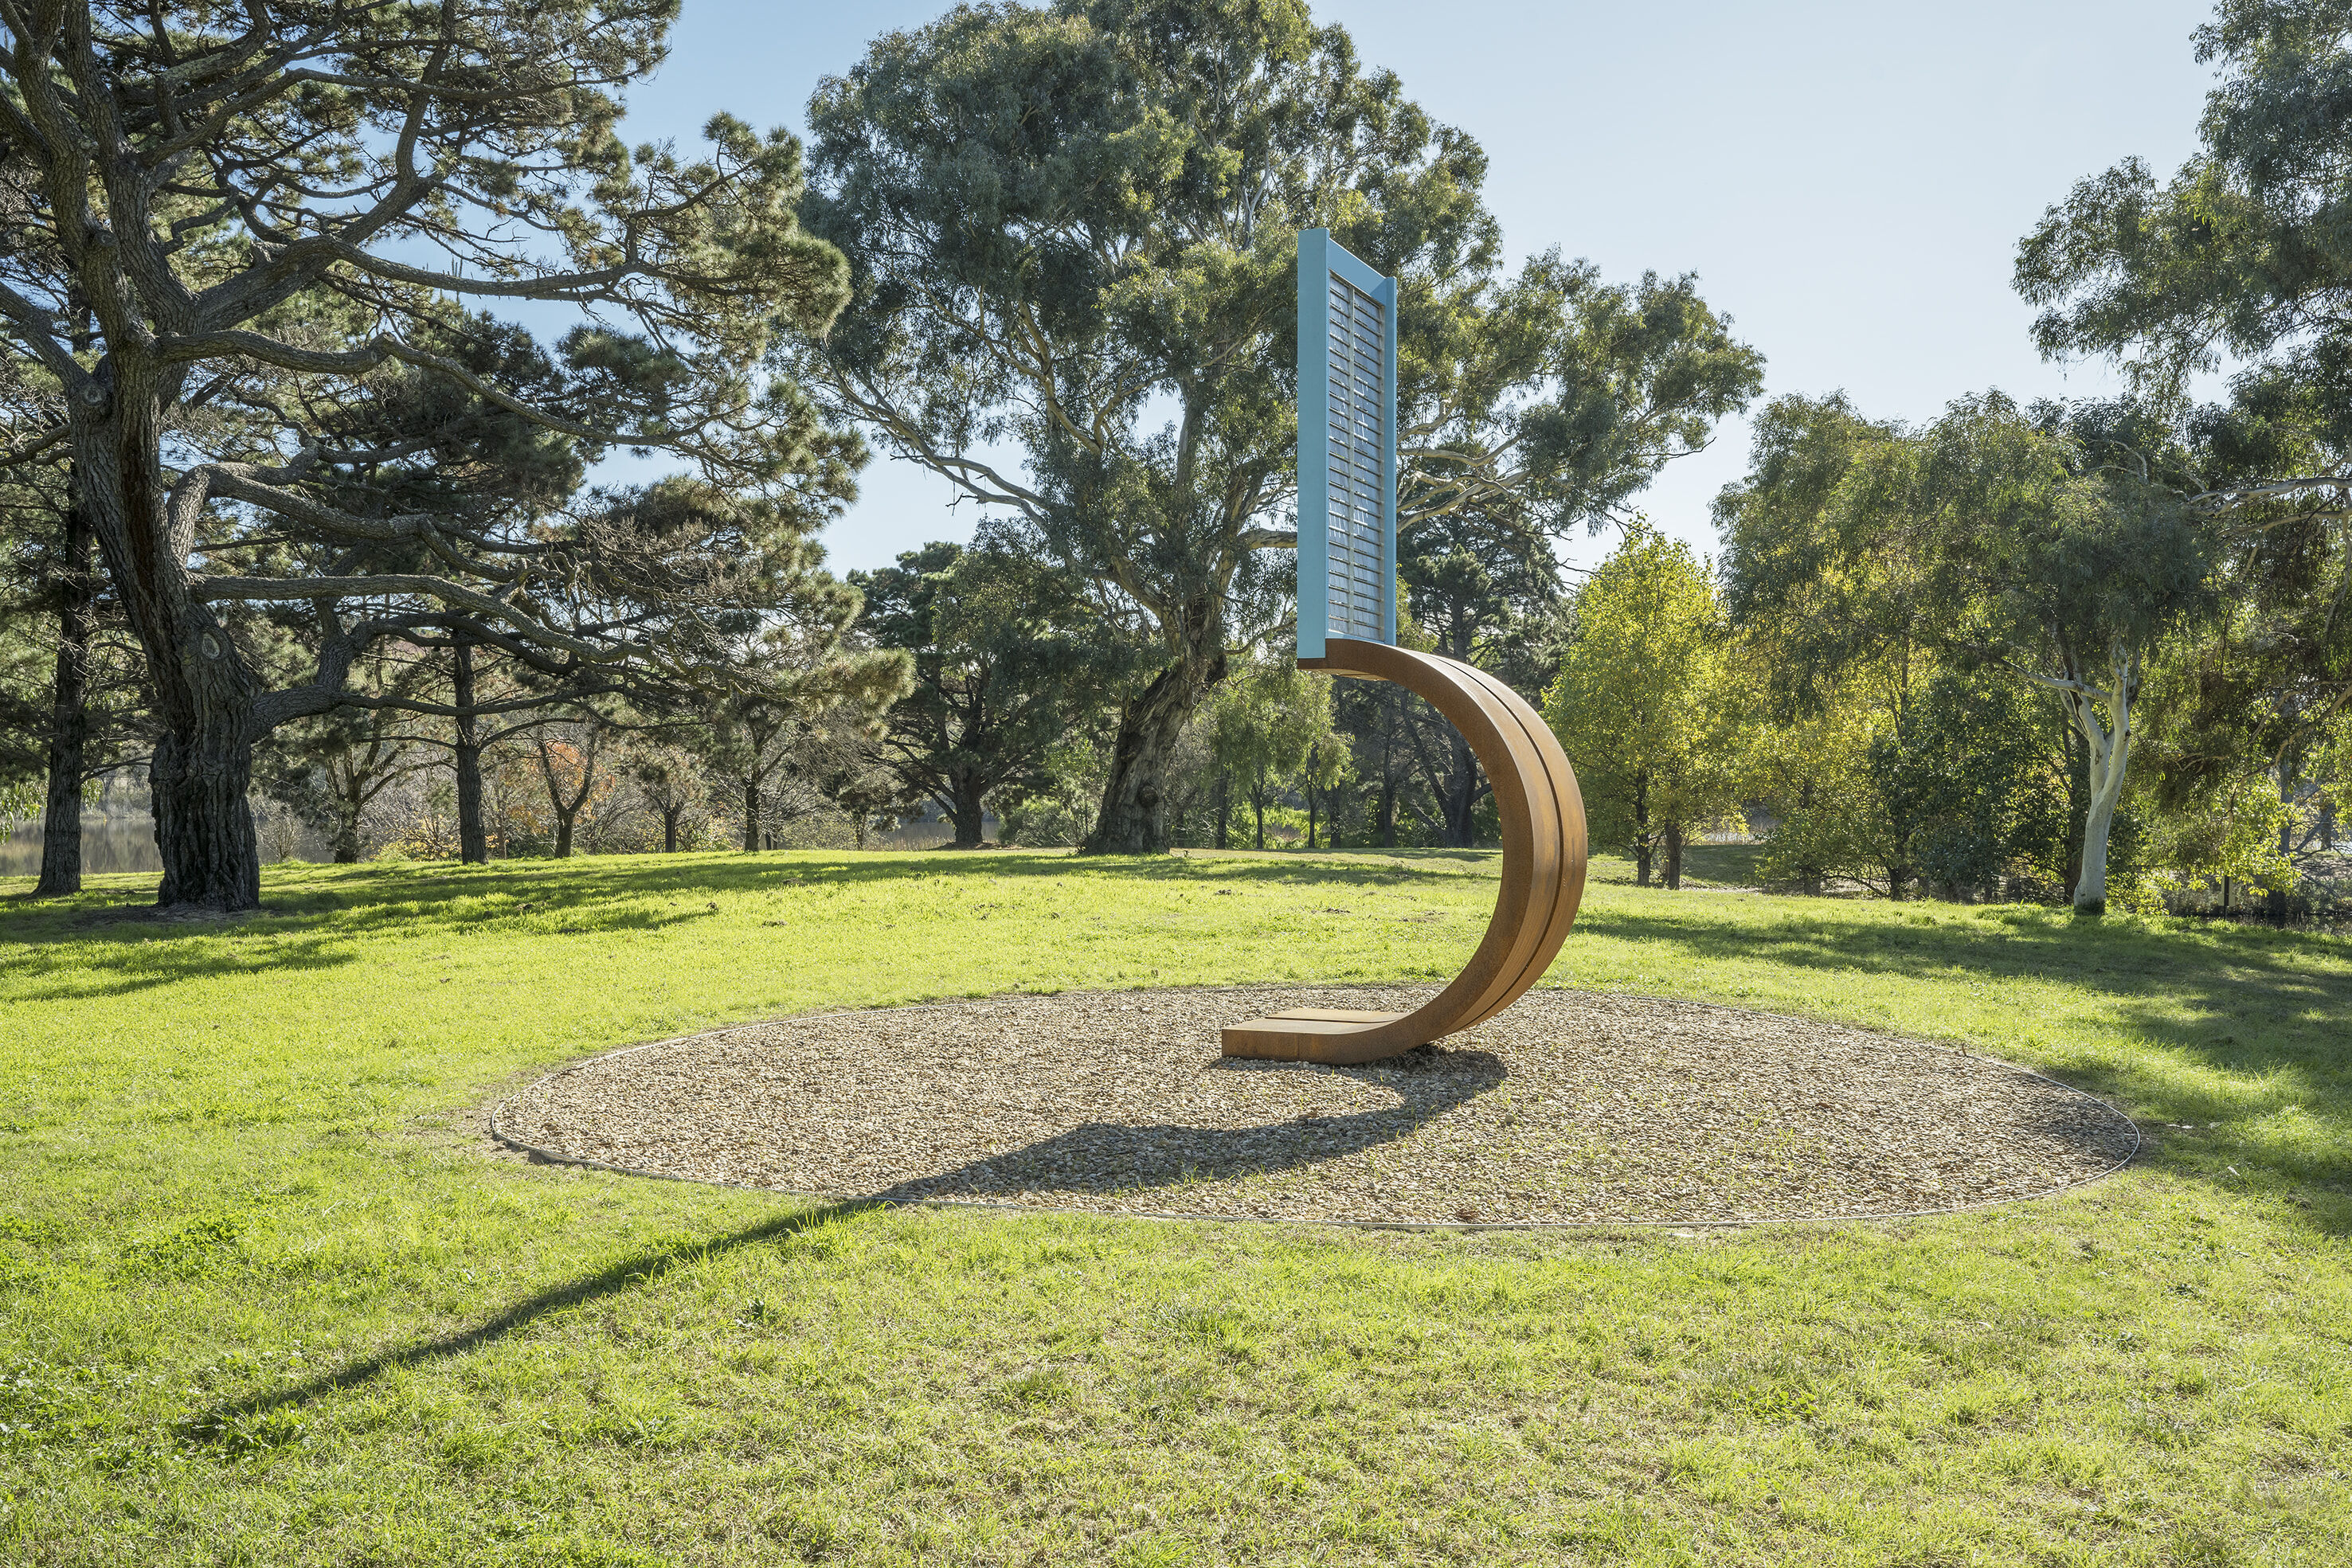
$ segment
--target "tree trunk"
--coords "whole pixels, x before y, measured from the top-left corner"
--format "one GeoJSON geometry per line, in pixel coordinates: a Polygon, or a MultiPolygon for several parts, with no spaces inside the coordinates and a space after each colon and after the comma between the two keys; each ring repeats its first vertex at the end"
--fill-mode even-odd
{"type": "Polygon", "coordinates": [[[2105,882],[2110,829],[2116,800],[2114,795],[2095,789],[2085,820],[2081,874],[2075,886],[2073,905],[2076,915],[2088,916],[2104,915],[2105,905],[2105,882]]]}
{"type": "Polygon", "coordinates": [[[1261,787],[1251,789],[1250,795],[1255,819],[1255,848],[1262,852],[1265,848],[1265,790],[1261,787]]]}
{"type": "Polygon", "coordinates": [[[2096,916],[2105,915],[2106,865],[2113,817],[2120,799],[2132,743],[2132,671],[2117,668],[2115,690],[2105,695],[2107,724],[2102,725],[2088,698],[2076,696],[2068,704],[2089,752],[2088,799],[2084,813],[2080,871],[2073,894],[2073,906],[2077,915],[2096,916]]]}
{"type": "Polygon", "coordinates": [[[54,896],[80,893],[82,886],[81,793],[89,726],[88,694],[91,603],[94,599],[93,563],[94,538],[78,503],[69,497],[65,517],[64,565],[58,586],[58,647],[55,670],[41,864],[36,896],[54,896]]]}
{"type": "Polygon", "coordinates": [[[760,847],[761,791],[759,782],[755,778],[746,780],[743,798],[744,823],[742,845],[745,852],[756,852],[760,847]]]}
{"type": "Polygon", "coordinates": [[[1315,788],[1310,779],[1305,787],[1304,791],[1308,810],[1308,831],[1307,837],[1307,847],[1310,852],[1318,847],[1318,801],[1315,788]]]}
{"type": "Polygon", "coordinates": [[[665,853],[673,854],[677,853],[678,826],[685,806],[681,803],[675,806],[667,807],[662,810],[665,838],[665,853]]]}
{"type": "Polygon", "coordinates": [[[194,711],[158,737],[149,772],[157,846],[163,868],[157,907],[192,906],[231,912],[258,907],[259,852],[248,803],[252,744],[248,705],[222,685],[197,681],[178,694],[194,711]]]}
{"type": "Polygon", "coordinates": [[[360,816],[363,807],[355,786],[352,793],[338,800],[332,855],[333,864],[354,864],[360,862],[360,816]]]}
{"type": "Polygon", "coordinates": [[[1633,809],[1634,826],[1633,845],[1637,866],[1637,885],[1647,888],[1652,883],[1654,844],[1650,832],[1646,779],[1637,780],[1633,809]]]}
{"type": "Polygon", "coordinates": [[[1381,847],[1392,849],[1397,847],[1396,805],[1394,779],[1384,775],[1381,784],[1378,810],[1378,829],[1381,847]]]}
{"type": "Polygon", "coordinates": [[[572,852],[575,813],[557,808],[555,811],[557,818],[557,833],[554,852],[555,857],[560,859],[570,858],[572,852]]]}
{"type": "Polygon", "coordinates": [[[1454,731],[1450,741],[1451,765],[1442,802],[1446,848],[1475,848],[1475,808],[1482,777],[1466,738],[1454,731]]]}
{"type": "Polygon", "coordinates": [[[454,655],[453,706],[459,711],[454,724],[453,764],[456,775],[456,794],[462,864],[488,864],[488,852],[483,809],[483,797],[478,722],[473,710],[477,696],[472,644],[460,639],[457,643],[454,655]]]}
{"type": "Polygon", "coordinates": [[[983,845],[983,788],[981,779],[971,775],[958,775],[951,780],[954,808],[950,814],[955,827],[953,847],[960,849],[976,849],[983,845]]]}
{"type": "Polygon", "coordinates": [[[114,379],[110,396],[68,404],[78,499],[96,537],[125,617],[140,640],[160,731],[151,760],[150,783],[162,873],[158,907],[192,906],[231,912],[258,907],[259,861],[248,800],[252,748],[263,728],[257,709],[262,687],[207,606],[194,599],[166,512],[161,465],[162,392],[159,371],[110,355],[114,379]]]}
{"type": "Polygon", "coordinates": [[[1083,853],[1165,853],[1170,843],[1163,793],[1164,769],[1185,727],[1204,693],[1225,676],[1226,658],[1221,646],[1210,657],[1181,660],[1166,668],[1145,690],[1124,704],[1110,770],[1095,827],[1083,846],[1083,853]]]}
{"type": "Polygon", "coordinates": [[[1682,877],[1682,862],[1685,840],[1680,823],[1668,823],[1664,830],[1665,854],[1664,884],[1669,891],[1680,891],[1682,877]]]}
{"type": "MultiPolygon", "coordinates": [[[[2298,768],[2296,757],[2290,751],[2282,757],[2278,773],[2279,796],[2283,805],[2289,807],[2290,811],[2283,816],[2279,826],[2277,848],[2282,857],[2291,856],[2293,850],[2293,821],[2291,812],[2298,768]]],[[[2273,918],[2284,919],[2289,912],[2289,895],[2284,885],[2268,890],[2267,913],[2273,918]]]]}
{"type": "Polygon", "coordinates": [[[1214,847],[1221,851],[1230,848],[1230,779],[1227,773],[1221,771],[1218,778],[1215,794],[1216,805],[1216,825],[1214,836],[1214,847]]]}

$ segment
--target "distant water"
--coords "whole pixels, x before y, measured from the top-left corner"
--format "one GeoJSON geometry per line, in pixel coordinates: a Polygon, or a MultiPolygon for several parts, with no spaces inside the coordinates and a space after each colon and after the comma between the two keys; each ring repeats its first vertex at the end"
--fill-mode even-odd
{"type": "MultiPolygon", "coordinates": [[[[160,874],[162,868],[151,819],[142,813],[105,815],[85,814],[82,826],[83,871],[88,874],[117,873],[160,874]]],[[[38,820],[19,825],[0,846],[0,876],[37,876],[40,867],[43,831],[38,820]]],[[[293,858],[320,862],[331,858],[317,835],[306,830],[301,833],[293,858]]]]}
{"type": "MultiPolygon", "coordinates": [[[[82,832],[83,867],[86,873],[160,873],[162,868],[151,821],[131,818],[85,817],[82,832]]],[[[38,820],[19,825],[5,842],[0,842],[0,876],[37,876],[40,868],[42,828],[38,820]]]]}
{"type": "MultiPolygon", "coordinates": [[[[150,820],[143,815],[86,815],[83,822],[84,873],[160,873],[162,868],[150,820]]],[[[37,876],[40,868],[42,827],[37,820],[19,825],[0,845],[0,876],[37,876]]],[[[942,820],[910,821],[889,832],[872,835],[868,842],[877,849],[907,850],[935,848],[950,842],[954,834],[952,824],[942,820]]],[[[306,830],[295,852],[296,859],[320,862],[331,858],[319,836],[306,830]]],[[[984,831],[993,841],[995,823],[992,816],[984,819],[984,831]]]]}

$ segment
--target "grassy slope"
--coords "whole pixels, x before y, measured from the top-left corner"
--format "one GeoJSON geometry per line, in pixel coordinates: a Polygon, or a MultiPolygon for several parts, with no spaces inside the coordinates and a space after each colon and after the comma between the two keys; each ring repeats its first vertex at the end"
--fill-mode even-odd
{"type": "Polygon", "coordinates": [[[225,929],[90,924],[131,878],[72,904],[0,904],[0,1560],[90,1563],[1420,1562],[2306,1563],[2351,1560],[2352,947],[2299,933],[2117,922],[2086,930],[2054,914],[1595,886],[1553,980],[1805,1011],[1975,1042],[2112,1095],[2162,1131],[2144,1167],[2081,1197],[1929,1223],[1704,1234],[1401,1235],[848,1208],[534,1166],[487,1154],[477,1127],[498,1085],[608,1046],[775,1012],[1005,989],[1444,974],[1469,950],[1492,897],[1487,857],[1202,856],[1149,864],[938,855],[641,858],[488,868],[287,868],[267,883],[270,916],[225,929]]]}

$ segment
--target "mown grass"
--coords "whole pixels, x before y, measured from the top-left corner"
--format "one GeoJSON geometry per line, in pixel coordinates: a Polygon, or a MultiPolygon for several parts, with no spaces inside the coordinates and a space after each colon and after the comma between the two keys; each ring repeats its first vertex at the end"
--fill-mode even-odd
{"type": "Polygon", "coordinates": [[[506,1083],[609,1046],[767,1014],[1030,988],[1446,975],[1473,945],[1492,896],[1490,856],[1196,856],[1148,862],[939,854],[691,857],[272,872],[265,916],[214,928],[103,920],[145,890],[131,878],[58,904],[0,890],[0,1556],[23,1563],[2303,1563],[2352,1561],[2352,946],[2306,933],[1707,891],[1638,891],[1604,866],[1553,981],[1707,998],[1969,1040],[2116,1098],[2156,1134],[2140,1166],[2084,1195],[1930,1222],[1720,1232],[1364,1233],[835,1206],[527,1165],[487,1148],[480,1114],[506,1083]]]}

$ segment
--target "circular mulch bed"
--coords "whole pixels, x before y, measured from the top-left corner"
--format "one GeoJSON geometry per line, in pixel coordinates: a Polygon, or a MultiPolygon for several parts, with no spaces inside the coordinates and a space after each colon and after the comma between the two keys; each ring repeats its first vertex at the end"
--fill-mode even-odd
{"type": "Polygon", "coordinates": [[[636,1047],[557,1072],[501,1104],[492,1122],[497,1136],[533,1153],[628,1171],[843,1198],[962,1202],[1165,1216],[1420,1224],[1710,1223],[1932,1213],[2048,1194],[2113,1172],[2137,1149],[2138,1131],[2119,1111],[2051,1079],[1967,1051],[1822,1022],[1685,1002],[1566,990],[1536,990],[1486,1025],[1381,1063],[1339,1068],[1222,1059],[1215,1031],[1223,1023],[1303,1004],[1403,1010],[1428,988],[1255,988],[1028,996],[794,1018],[636,1047]]]}

